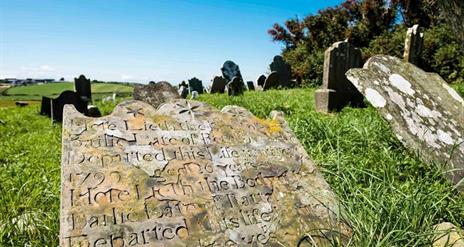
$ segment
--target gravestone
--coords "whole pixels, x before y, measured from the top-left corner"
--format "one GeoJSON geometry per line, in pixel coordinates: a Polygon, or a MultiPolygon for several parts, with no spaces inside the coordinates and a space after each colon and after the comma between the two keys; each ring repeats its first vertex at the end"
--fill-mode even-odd
{"type": "Polygon", "coordinates": [[[225,78],[221,76],[215,76],[212,81],[212,84],[210,93],[223,93],[225,92],[225,88],[227,84],[227,82],[225,78]]]}
{"type": "Polygon", "coordinates": [[[257,80],[257,85],[263,88],[266,80],[266,76],[264,75],[260,75],[258,79],[257,80]]]}
{"type": "Polygon", "coordinates": [[[204,88],[202,82],[202,81],[195,77],[189,80],[188,81],[189,90],[190,92],[197,91],[197,93],[202,94],[204,92],[204,88]]]}
{"type": "Polygon", "coordinates": [[[191,99],[197,99],[199,96],[198,92],[196,91],[192,91],[191,94],[191,99]]]}
{"type": "Polygon", "coordinates": [[[404,52],[404,61],[417,65],[419,64],[419,61],[422,50],[424,34],[420,31],[419,25],[414,25],[413,27],[409,28],[408,28],[405,41],[404,52]]]}
{"type": "Polygon", "coordinates": [[[277,72],[279,79],[278,87],[287,88],[293,87],[292,86],[292,77],[291,66],[284,60],[282,56],[277,55],[273,58],[273,62],[269,65],[271,73],[272,72],[277,72]]]}
{"type": "Polygon", "coordinates": [[[266,79],[265,84],[264,82],[263,90],[265,91],[271,89],[276,89],[278,88],[280,84],[279,83],[279,76],[277,72],[274,71],[270,73],[266,79]]]}
{"type": "Polygon", "coordinates": [[[243,82],[239,77],[234,77],[227,85],[227,92],[229,96],[237,96],[242,95],[245,90],[243,82]]]}
{"type": "Polygon", "coordinates": [[[335,43],[325,51],[322,89],[316,90],[315,96],[316,106],[316,110],[323,112],[337,111],[348,105],[356,107],[364,106],[362,93],[359,93],[355,86],[346,78],[345,73],[352,68],[360,68],[362,65],[362,60],[361,51],[348,42],[344,41],[335,43]]]}
{"type": "Polygon", "coordinates": [[[185,99],[189,93],[189,91],[188,84],[184,81],[183,81],[179,84],[178,88],[179,86],[179,88],[178,92],[181,97],[185,99]]]}
{"type": "Polygon", "coordinates": [[[239,67],[239,66],[232,61],[226,61],[221,69],[223,76],[226,80],[228,82],[233,81],[231,80],[235,77],[237,77],[241,80],[243,80],[239,67]]]}
{"type": "Polygon", "coordinates": [[[319,171],[288,126],[281,113],[272,112],[273,118],[268,120],[257,118],[244,108],[227,106],[220,111],[201,102],[178,100],[163,105],[157,110],[145,103],[138,101],[129,101],[119,104],[111,115],[98,119],[87,118],[76,111],[70,106],[65,106],[65,120],[63,124],[60,223],[60,246],[191,246],[312,246],[311,242],[323,246],[330,246],[327,238],[351,235],[351,231],[344,219],[339,218],[338,201],[319,171]]]}
{"type": "Polygon", "coordinates": [[[49,116],[50,118],[51,114],[51,105],[52,99],[48,97],[43,96],[42,99],[41,103],[41,107],[40,114],[42,115],[49,116]]]}
{"type": "MultiPolygon", "coordinates": [[[[446,176],[456,185],[464,176],[464,100],[439,76],[427,73],[412,64],[390,56],[374,56],[367,61],[363,69],[353,69],[347,72],[347,76],[366,97],[369,102],[380,111],[382,115],[390,124],[398,137],[406,147],[414,151],[418,151],[426,161],[436,161],[447,165],[446,176]]],[[[460,184],[460,189],[463,190],[464,184],[460,184]]]]}
{"type": "Polygon", "coordinates": [[[253,81],[247,81],[247,84],[248,90],[253,91],[255,90],[255,87],[253,81]]]}
{"type": "Polygon", "coordinates": [[[177,99],[181,98],[176,89],[176,88],[169,83],[164,81],[156,83],[151,83],[147,85],[135,85],[134,88],[133,99],[143,101],[151,105],[156,108],[162,104],[171,100],[177,99]]]}
{"type": "Polygon", "coordinates": [[[56,121],[61,122],[63,118],[63,109],[66,104],[70,104],[74,106],[77,111],[81,113],[86,115],[88,114],[87,103],[86,101],[83,101],[81,97],[75,92],[68,90],[61,92],[61,94],[56,99],[52,99],[51,102],[51,117],[56,121]]]}
{"type": "Polygon", "coordinates": [[[98,107],[94,105],[88,105],[87,110],[88,113],[87,116],[92,117],[101,117],[102,115],[98,107]]]}
{"type": "Polygon", "coordinates": [[[92,97],[91,92],[91,84],[90,79],[87,79],[84,75],[80,75],[78,78],[74,78],[75,91],[84,102],[90,102],[92,97]]]}

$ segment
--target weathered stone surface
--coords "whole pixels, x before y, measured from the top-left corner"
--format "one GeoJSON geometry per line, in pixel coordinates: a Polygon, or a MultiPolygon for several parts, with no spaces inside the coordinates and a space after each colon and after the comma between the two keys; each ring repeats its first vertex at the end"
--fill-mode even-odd
{"type": "Polygon", "coordinates": [[[323,84],[321,89],[316,91],[315,99],[316,99],[316,110],[324,112],[337,111],[348,105],[357,107],[359,106],[363,106],[363,97],[345,76],[346,71],[352,68],[360,68],[362,65],[362,58],[360,50],[348,42],[343,41],[334,43],[332,46],[325,51],[323,78],[323,84]],[[317,99],[322,99],[319,102],[317,99]]]}
{"type": "Polygon", "coordinates": [[[247,81],[247,84],[248,90],[254,91],[255,89],[254,82],[252,81],[247,81]]]}
{"type": "Polygon", "coordinates": [[[409,28],[408,29],[406,35],[404,51],[404,61],[417,65],[418,65],[419,59],[422,51],[424,34],[420,31],[419,25],[414,25],[413,27],[409,28]]]}
{"type": "Polygon", "coordinates": [[[88,103],[90,102],[92,97],[91,92],[91,84],[90,79],[87,79],[84,75],[80,75],[78,78],[74,78],[75,92],[76,90],[76,92],[82,100],[88,103]]]}
{"type": "Polygon", "coordinates": [[[141,101],[128,101],[117,106],[112,114],[98,119],[85,117],[74,110],[72,106],[65,106],[65,119],[63,124],[60,229],[60,246],[130,246],[134,245],[155,246],[311,246],[309,239],[313,239],[320,246],[331,246],[323,237],[346,236],[350,236],[350,230],[344,220],[338,220],[338,203],[332,191],[284,120],[281,113],[273,112],[271,121],[257,118],[244,108],[228,106],[219,111],[203,103],[193,101],[180,100],[162,105],[158,110],[141,101]]]}
{"type": "Polygon", "coordinates": [[[226,89],[229,96],[235,96],[242,95],[245,90],[245,87],[242,80],[238,77],[234,77],[227,85],[226,89]]]}
{"type": "Polygon", "coordinates": [[[239,66],[232,61],[226,61],[221,69],[223,76],[226,80],[228,82],[233,81],[231,80],[235,77],[239,77],[242,81],[243,79],[243,78],[240,71],[239,66]]]}
{"type": "Polygon", "coordinates": [[[264,86],[266,80],[266,76],[264,75],[260,75],[257,80],[257,85],[261,87],[265,87],[264,86]]]}
{"type": "Polygon", "coordinates": [[[280,84],[279,83],[279,77],[278,73],[274,71],[269,74],[265,81],[263,88],[264,91],[271,89],[276,89],[278,88],[280,84]]]}
{"type": "Polygon", "coordinates": [[[221,76],[215,76],[212,81],[212,84],[210,93],[224,93],[226,88],[227,82],[225,78],[221,76]]]}
{"type": "Polygon", "coordinates": [[[197,91],[197,93],[202,94],[204,92],[204,88],[202,82],[202,81],[195,77],[189,80],[188,81],[189,90],[190,92],[197,91]]]}
{"type": "Polygon", "coordinates": [[[289,64],[284,60],[282,56],[278,55],[273,58],[273,62],[269,65],[270,71],[275,72],[273,71],[277,72],[279,79],[279,87],[285,88],[289,88],[292,87],[292,73],[290,64],[289,64]]]}
{"type": "MultiPolygon", "coordinates": [[[[399,138],[406,146],[415,151],[419,151],[426,160],[434,160],[447,165],[449,169],[445,174],[451,181],[459,187],[458,183],[464,176],[464,100],[442,79],[438,76],[427,73],[412,64],[404,62],[400,59],[388,56],[374,56],[366,62],[363,69],[352,69],[346,74],[352,83],[364,94],[374,107],[378,108],[383,117],[388,120],[399,138]]],[[[464,188],[462,183],[460,189],[464,188]]]]}
{"type": "Polygon", "coordinates": [[[433,247],[464,247],[464,232],[451,223],[447,222],[443,223],[441,223],[434,226],[434,230],[435,234],[434,240],[433,247]]]}
{"type": "Polygon", "coordinates": [[[134,86],[133,99],[143,101],[151,105],[156,108],[162,104],[169,101],[182,98],[181,97],[176,89],[176,88],[169,83],[164,81],[156,83],[151,83],[147,85],[141,85],[139,84],[134,86]]]}

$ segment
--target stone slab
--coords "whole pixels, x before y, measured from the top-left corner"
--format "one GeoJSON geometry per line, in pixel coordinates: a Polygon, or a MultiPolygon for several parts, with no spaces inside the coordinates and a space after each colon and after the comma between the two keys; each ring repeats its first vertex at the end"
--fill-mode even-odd
{"type": "Polygon", "coordinates": [[[400,59],[394,57],[378,55],[371,58],[365,64],[363,69],[351,69],[346,73],[349,79],[374,107],[378,108],[383,117],[388,120],[400,140],[413,151],[418,151],[427,160],[446,164],[446,176],[462,191],[464,187],[462,181],[464,177],[464,100],[440,77],[435,74],[427,73],[412,64],[404,62],[400,59]]]}
{"type": "Polygon", "coordinates": [[[272,112],[272,119],[258,119],[243,107],[227,106],[220,111],[203,103],[183,99],[161,105],[156,111],[152,106],[140,101],[127,101],[118,105],[112,114],[101,118],[88,118],[78,112],[70,105],[65,106],[62,140],[60,233],[60,245],[64,247],[73,246],[290,246],[311,246],[310,239],[320,246],[331,246],[327,239],[336,236],[351,236],[351,231],[345,220],[337,218],[340,213],[335,195],[286,123],[281,113],[272,112]]]}
{"type": "Polygon", "coordinates": [[[133,99],[143,101],[151,105],[156,108],[162,104],[171,100],[177,99],[181,98],[176,88],[169,83],[164,81],[156,83],[151,83],[147,85],[143,85],[139,84],[134,86],[133,99]]]}

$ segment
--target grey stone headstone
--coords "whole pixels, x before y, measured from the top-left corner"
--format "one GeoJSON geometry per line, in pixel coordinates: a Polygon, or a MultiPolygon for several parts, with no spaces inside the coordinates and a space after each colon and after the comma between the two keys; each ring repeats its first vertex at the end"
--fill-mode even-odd
{"type": "Polygon", "coordinates": [[[134,88],[133,99],[143,101],[151,105],[156,108],[162,104],[168,102],[172,100],[179,99],[181,98],[176,89],[176,88],[169,83],[164,81],[156,83],[151,83],[147,85],[135,85],[134,88]]]}
{"type": "Polygon", "coordinates": [[[257,85],[261,87],[265,87],[264,86],[266,80],[266,76],[264,75],[260,75],[258,79],[257,80],[257,85]]]}
{"type": "Polygon", "coordinates": [[[191,99],[197,99],[199,96],[198,92],[196,91],[192,91],[191,94],[191,99]]]}
{"type": "Polygon", "coordinates": [[[237,96],[242,95],[245,89],[244,86],[243,81],[238,77],[234,77],[227,85],[227,91],[229,96],[237,96]]]}
{"type": "Polygon", "coordinates": [[[60,226],[59,245],[63,247],[78,246],[161,246],[166,247],[191,246],[331,246],[331,236],[340,237],[342,241],[350,238],[352,230],[346,220],[342,218],[338,200],[328,184],[297,138],[290,129],[281,114],[273,112],[270,119],[259,119],[246,109],[235,106],[227,106],[220,110],[198,101],[177,100],[166,104],[157,109],[141,101],[127,101],[118,105],[111,115],[98,119],[85,117],[69,106],[65,106],[62,140],[60,226]]]}
{"type": "Polygon", "coordinates": [[[210,93],[223,93],[225,92],[225,88],[227,84],[227,83],[226,79],[221,76],[215,76],[212,81],[212,84],[210,93]]]}
{"type": "Polygon", "coordinates": [[[464,101],[439,75],[427,73],[412,64],[403,61],[397,58],[381,55],[370,58],[365,64],[363,69],[352,69],[348,71],[347,76],[372,105],[377,108],[384,118],[389,122],[399,139],[413,152],[418,151],[426,161],[436,161],[447,165],[446,176],[463,191],[464,183],[459,184],[464,178],[464,101]]]}
{"type": "Polygon", "coordinates": [[[315,94],[316,110],[324,112],[337,111],[348,105],[358,107],[364,105],[362,95],[350,81],[346,78],[345,73],[352,68],[360,68],[362,65],[362,60],[361,51],[348,42],[344,41],[335,43],[325,51],[323,78],[323,84],[321,89],[317,90],[315,94]]]}
{"type": "Polygon", "coordinates": [[[266,79],[265,83],[264,84],[263,89],[264,91],[272,89],[276,89],[279,88],[280,85],[279,80],[279,76],[277,72],[274,71],[270,73],[266,79]]]}
{"type": "Polygon", "coordinates": [[[189,80],[188,81],[189,88],[190,92],[197,91],[197,93],[202,94],[204,92],[204,88],[202,82],[202,81],[195,77],[189,80]]]}
{"type": "Polygon", "coordinates": [[[248,90],[253,91],[255,90],[254,82],[252,81],[247,81],[247,84],[248,90]]]}
{"type": "Polygon", "coordinates": [[[419,26],[420,25],[414,25],[413,27],[409,28],[408,29],[406,35],[404,51],[404,61],[417,65],[418,65],[420,57],[422,52],[423,42],[424,35],[419,26]]]}
{"type": "Polygon", "coordinates": [[[183,86],[182,84],[178,90],[178,95],[179,93],[180,97],[185,99],[185,97],[186,99],[189,93],[189,90],[187,86],[183,86]]]}
{"type": "Polygon", "coordinates": [[[273,62],[269,65],[271,73],[272,72],[276,71],[279,77],[279,87],[285,88],[289,88],[292,87],[292,75],[291,66],[284,60],[282,56],[278,55],[274,57],[273,62]]]}
{"type": "Polygon", "coordinates": [[[226,80],[228,82],[232,81],[232,80],[234,77],[238,77],[239,79],[243,80],[243,78],[240,71],[239,66],[232,61],[226,61],[221,69],[223,76],[226,80]]]}
{"type": "Polygon", "coordinates": [[[88,102],[90,102],[92,98],[91,91],[91,83],[90,79],[87,79],[84,75],[80,75],[78,78],[74,78],[75,91],[83,101],[88,102]]]}

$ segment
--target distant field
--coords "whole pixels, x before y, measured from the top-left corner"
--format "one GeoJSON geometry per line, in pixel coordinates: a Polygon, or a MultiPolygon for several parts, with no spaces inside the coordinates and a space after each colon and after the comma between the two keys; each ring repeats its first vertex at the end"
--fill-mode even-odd
{"type": "MultiPolygon", "coordinates": [[[[42,96],[57,97],[62,91],[69,90],[74,90],[74,84],[69,82],[62,82],[58,83],[51,83],[39,85],[35,85],[14,87],[10,88],[3,93],[5,94],[1,97],[5,100],[40,100],[42,96]]],[[[127,85],[123,84],[109,83],[91,83],[92,90],[95,100],[114,93],[123,94],[127,95],[132,93],[134,87],[127,85]]]]}

